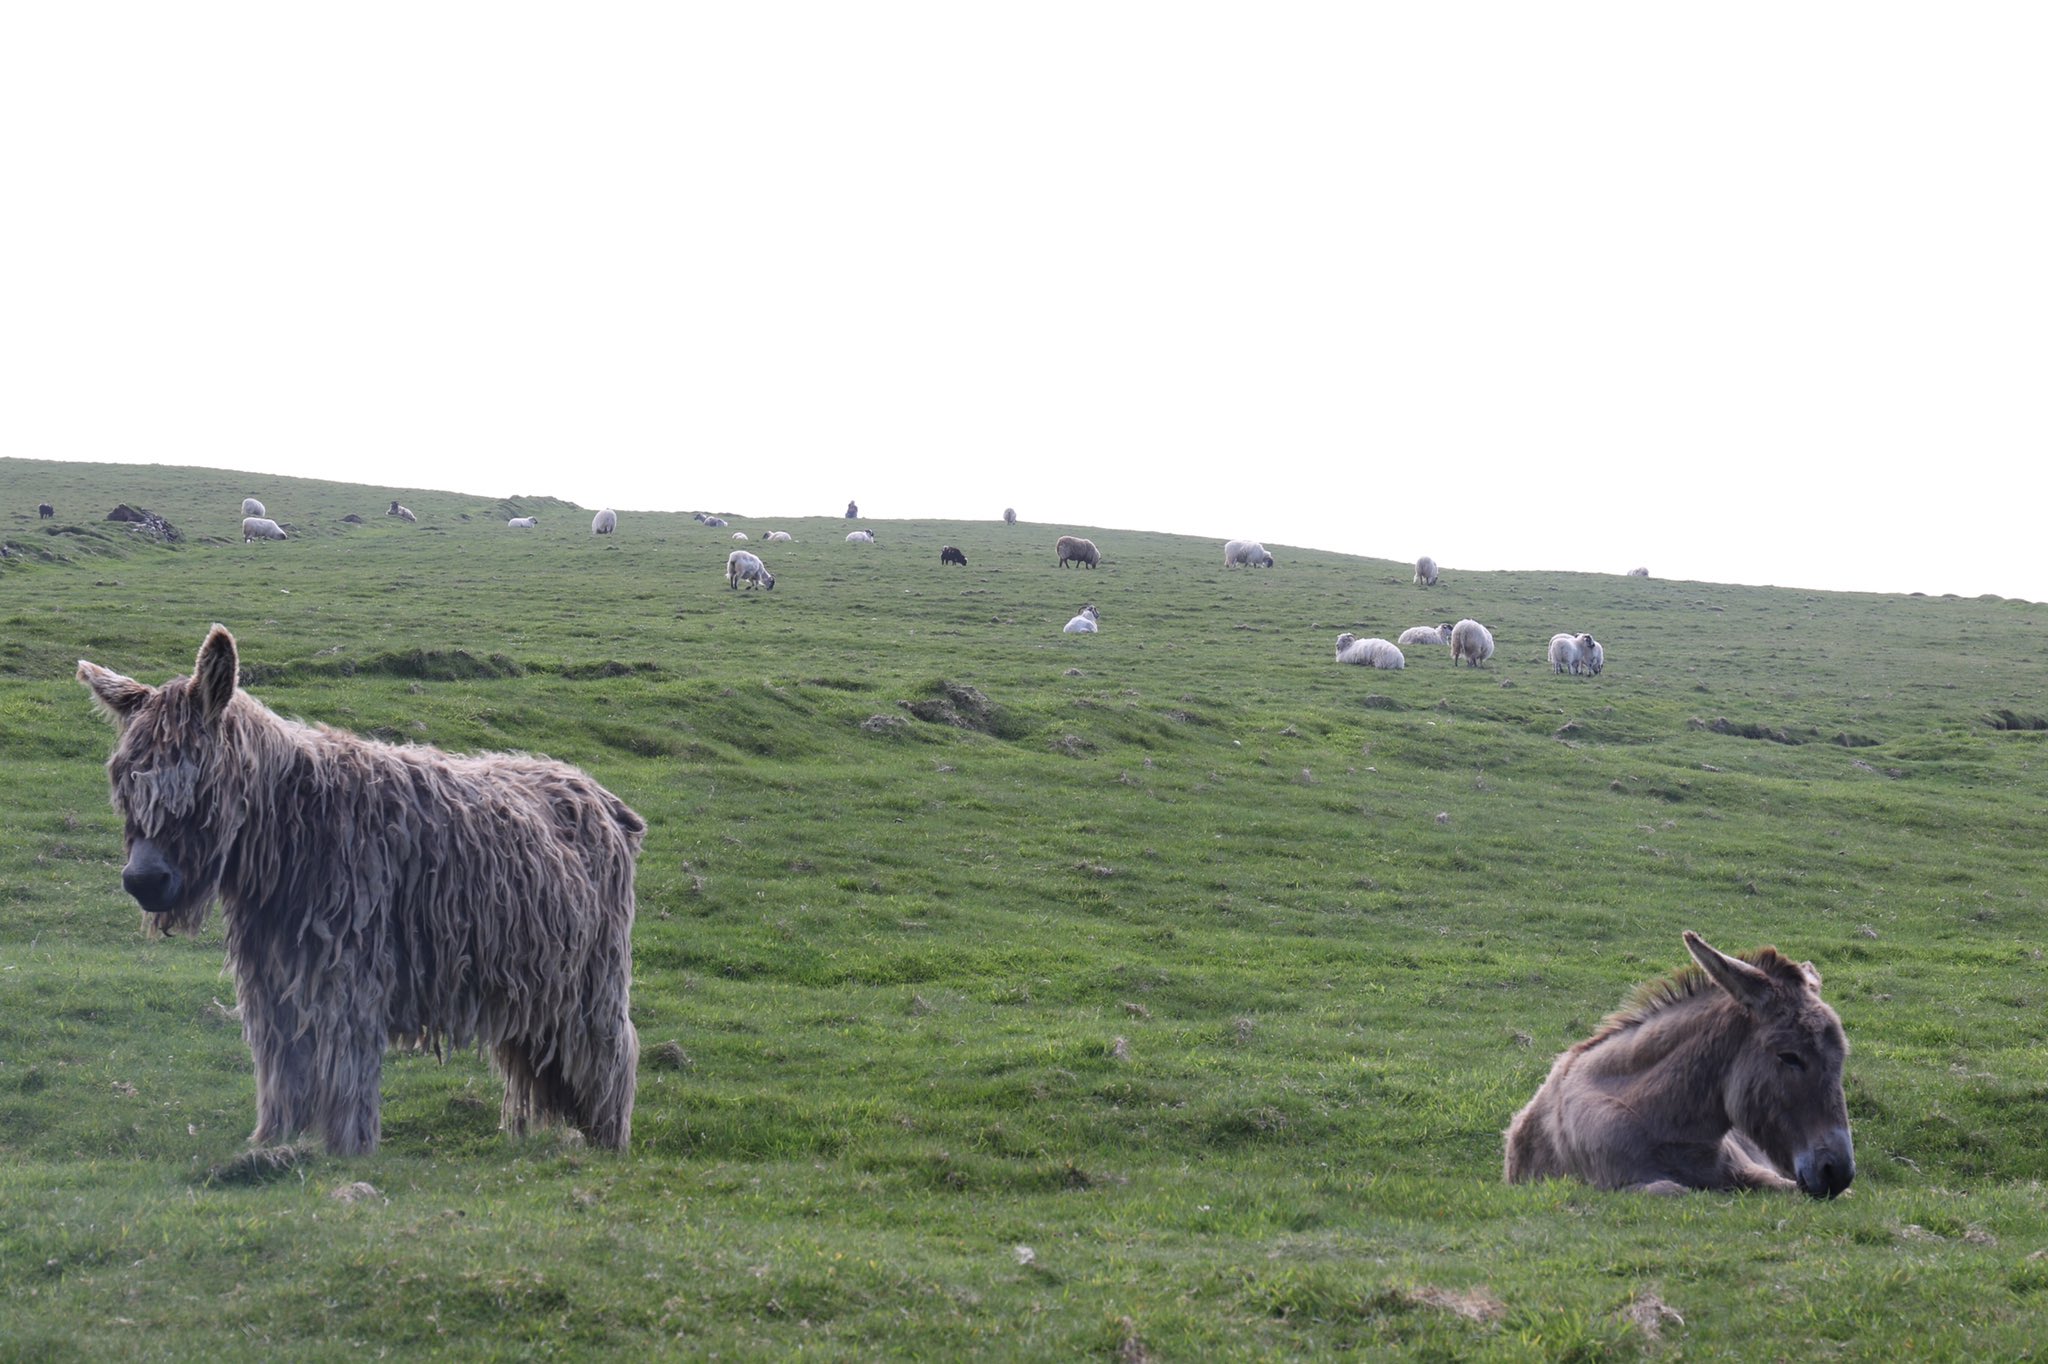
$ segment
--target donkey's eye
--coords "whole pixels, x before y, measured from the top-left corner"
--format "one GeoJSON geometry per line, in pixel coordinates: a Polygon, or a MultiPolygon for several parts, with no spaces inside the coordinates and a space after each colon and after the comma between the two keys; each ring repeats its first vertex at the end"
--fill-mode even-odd
{"type": "Polygon", "coordinates": [[[1778,1059],[1787,1066],[1795,1070],[1802,1070],[1806,1069],[1806,1063],[1800,1055],[1794,1052],[1787,1051],[1778,1053],[1778,1059]]]}

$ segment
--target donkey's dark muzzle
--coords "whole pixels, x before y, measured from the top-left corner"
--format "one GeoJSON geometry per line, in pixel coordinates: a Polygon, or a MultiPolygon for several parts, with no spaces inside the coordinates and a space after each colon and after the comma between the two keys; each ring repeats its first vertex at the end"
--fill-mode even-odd
{"type": "Polygon", "coordinates": [[[1834,1198],[1849,1187],[1854,1177],[1853,1149],[1847,1131],[1839,1131],[1829,1141],[1800,1154],[1794,1162],[1794,1173],[1796,1181],[1803,1192],[1817,1198],[1834,1198]]]}
{"type": "Polygon", "coordinates": [[[132,847],[129,860],[122,872],[122,886],[145,911],[155,914],[168,913],[178,908],[184,889],[184,879],[155,846],[147,840],[137,840],[132,847]]]}

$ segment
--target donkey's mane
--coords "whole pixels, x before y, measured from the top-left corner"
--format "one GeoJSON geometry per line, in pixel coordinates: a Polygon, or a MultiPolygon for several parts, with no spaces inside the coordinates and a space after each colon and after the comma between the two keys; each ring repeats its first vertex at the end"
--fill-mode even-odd
{"type": "MultiPolygon", "coordinates": [[[[1605,1017],[1593,1034],[1574,1049],[1584,1049],[1629,1028],[1639,1026],[1665,1011],[1702,995],[1712,993],[1716,987],[1701,967],[1690,963],[1666,975],[1643,982],[1632,988],[1617,1009],[1605,1017]]],[[[1800,968],[1771,945],[1734,955],[1740,960],[1756,966],[1774,976],[1798,976],[1800,968]]]]}

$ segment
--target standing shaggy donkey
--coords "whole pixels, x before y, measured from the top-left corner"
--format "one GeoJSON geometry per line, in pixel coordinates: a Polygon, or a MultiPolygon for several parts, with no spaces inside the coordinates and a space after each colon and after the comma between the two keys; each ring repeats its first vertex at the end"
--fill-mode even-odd
{"type": "Polygon", "coordinates": [[[215,624],[200,650],[193,674],[153,688],[81,659],[77,674],[120,731],[108,767],[114,807],[125,819],[123,886],[166,931],[197,931],[217,894],[257,1084],[256,1143],[271,1144],[317,1128],[334,1155],[368,1153],[379,1142],[381,1058],[387,1041],[487,1047],[504,1078],[503,1125],[510,1131],[562,1119],[596,1145],[623,1149],[629,1141],[639,1043],[629,1013],[635,861],[647,826],[640,816],[577,768],[518,754],[453,755],[425,746],[395,746],[280,717],[238,687],[237,644],[215,624]]]}

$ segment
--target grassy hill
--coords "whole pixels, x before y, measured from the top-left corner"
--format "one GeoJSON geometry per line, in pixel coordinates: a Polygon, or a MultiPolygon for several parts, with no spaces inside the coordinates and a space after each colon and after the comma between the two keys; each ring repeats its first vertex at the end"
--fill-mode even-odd
{"type": "Polygon", "coordinates": [[[773,594],[727,590],[729,531],[623,509],[616,540],[592,539],[588,510],[540,496],[505,499],[202,470],[0,460],[0,1358],[674,1355],[1202,1360],[1324,1356],[1521,1359],[2022,1357],[2048,1326],[2048,1068],[2042,1051],[2048,844],[2048,608],[2023,603],[1826,593],[1571,574],[1459,572],[1424,593],[1404,563],[1269,545],[1277,569],[1223,571],[1219,544],[1135,531],[989,522],[873,522],[878,545],[847,546],[839,519],[734,517],[778,575],[773,594]],[[580,764],[645,814],[634,999],[644,1058],[631,1154],[496,1132],[496,1083],[476,1056],[387,1058],[383,1149],[359,1161],[313,1156],[266,1178],[236,1162],[255,1109],[216,917],[200,940],[147,940],[119,883],[120,837],[102,771],[112,736],[70,674],[81,655],[154,683],[186,669],[210,621],[237,632],[249,689],[278,711],[404,741],[535,751],[580,764]],[[1859,1178],[1844,1200],[1699,1195],[1675,1201],[1500,1183],[1500,1131],[1549,1066],[1635,983],[1681,964],[1686,926],[1731,951],[1769,942],[1818,964],[1847,1029],[1859,1178]],[[1481,673],[1417,649],[1401,673],[1337,667],[1333,639],[1467,616],[1489,623],[1500,651],[1481,673]],[[1553,676],[1543,648],[1566,628],[1603,640],[1604,677],[1553,676]],[[242,545],[239,500],[253,492],[295,538],[242,545]],[[1068,530],[1097,539],[1100,571],[1056,570],[1050,544],[1068,530]],[[173,523],[175,544],[100,518],[123,501],[173,523]],[[1059,625],[1092,600],[1103,633],[1063,637],[1059,625]]]}

